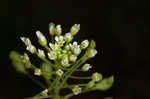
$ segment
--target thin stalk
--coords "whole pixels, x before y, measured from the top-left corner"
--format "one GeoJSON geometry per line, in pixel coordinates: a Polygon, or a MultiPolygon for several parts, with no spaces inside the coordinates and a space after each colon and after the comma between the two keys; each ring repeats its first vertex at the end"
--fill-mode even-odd
{"type": "Polygon", "coordinates": [[[26,75],[35,83],[41,87],[41,88],[46,89],[46,86],[39,81],[37,80],[31,75],[27,72],[26,71],[26,75]]]}
{"type": "Polygon", "coordinates": [[[73,76],[69,76],[69,78],[76,79],[91,79],[91,77],[81,77],[73,76]]]}

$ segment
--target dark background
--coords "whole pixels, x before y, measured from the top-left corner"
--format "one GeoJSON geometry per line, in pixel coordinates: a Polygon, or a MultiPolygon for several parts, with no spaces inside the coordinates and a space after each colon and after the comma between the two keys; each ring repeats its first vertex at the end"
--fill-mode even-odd
{"type": "Polygon", "coordinates": [[[104,74],[104,77],[115,75],[115,83],[113,87],[109,91],[103,92],[93,92],[71,98],[72,99],[79,99],[83,98],[88,99],[104,99],[105,96],[112,96],[116,99],[150,99],[150,74],[149,70],[150,64],[150,8],[150,2],[145,0],[79,0],[70,0],[66,1],[62,0],[3,0],[0,4],[0,99],[22,99],[29,96],[33,95],[39,91],[38,86],[34,85],[28,78],[23,75],[16,73],[13,69],[11,65],[11,61],[9,59],[9,54],[11,50],[15,50],[21,53],[23,52],[24,47],[19,38],[19,37],[24,35],[29,36],[32,40],[36,41],[34,31],[39,30],[48,35],[48,25],[51,21],[57,24],[61,24],[64,32],[67,32],[71,26],[75,23],[81,23],[81,30],[79,35],[78,33],[78,37],[94,39],[97,43],[97,49],[99,52],[97,56],[90,62],[94,64],[93,68],[93,72],[96,70],[104,74]]]}

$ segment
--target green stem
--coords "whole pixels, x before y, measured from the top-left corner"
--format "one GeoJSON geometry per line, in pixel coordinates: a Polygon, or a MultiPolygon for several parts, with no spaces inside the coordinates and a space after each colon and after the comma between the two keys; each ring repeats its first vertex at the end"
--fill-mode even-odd
{"type": "Polygon", "coordinates": [[[55,99],[59,99],[59,94],[60,86],[59,88],[60,77],[55,78],[57,79],[55,86],[55,99]]]}
{"type": "Polygon", "coordinates": [[[62,88],[72,88],[77,85],[80,86],[87,86],[87,84],[75,84],[71,85],[67,85],[62,88]]]}
{"type": "Polygon", "coordinates": [[[73,76],[69,76],[69,78],[78,79],[91,79],[91,77],[81,77],[73,76]]]}
{"type": "MultiPolygon", "coordinates": [[[[72,93],[71,93],[69,94],[64,97],[65,99],[69,99],[71,97],[75,95],[72,93]]],[[[86,89],[84,90],[79,94],[87,93],[85,92],[94,91],[90,89],[86,89]]]]}
{"type": "Polygon", "coordinates": [[[65,77],[63,81],[62,82],[60,87],[62,87],[67,80],[75,70],[79,67],[87,60],[86,55],[85,55],[79,59],[74,66],[71,67],[70,71],[67,71],[64,75],[65,77]]]}

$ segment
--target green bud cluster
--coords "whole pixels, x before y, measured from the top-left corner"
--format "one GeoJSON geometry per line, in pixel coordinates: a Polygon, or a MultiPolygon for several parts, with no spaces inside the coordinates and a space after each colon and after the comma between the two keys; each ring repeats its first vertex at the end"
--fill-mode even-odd
{"type": "Polygon", "coordinates": [[[76,24],[72,26],[69,32],[63,34],[62,30],[61,25],[55,25],[54,23],[50,23],[49,26],[49,33],[52,38],[53,38],[52,41],[48,42],[48,41],[42,32],[38,31],[36,31],[37,40],[38,42],[44,49],[37,49],[31,42],[29,38],[25,37],[21,37],[21,39],[25,45],[27,50],[32,54],[36,55],[44,62],[39,66],[34,66],[30,60],[29,56],[25,53],[21,55],[13,51],[10,55],[11,60],[12,59],[13,63],[15,66],[16,70],[29,76],[29,77],[43,88],[43,91],[42,91],[37,95],[34,97],[39,96],[44,98],[61,99],[69,99],[71,96],[80,94],[83,92],[94,90],[104,90],[108,89],[112,86],[113,82],[113,77],[103,79],[102,74],[98,73],[94,73],[89,77],[83,77],[73,76],[73,73],[77,71],[83,72],[87,72],[88,71],[92,68],[91,64],[85,63],[88,59],[93,58],[97,54],[97,50],[95,49],[96,45],[95,41],[92,40],[90,41],[86,39],[81,42],[74,41],[74,36],[79,32],[80,28],[80,24],[76,24]],[[67,82],[68,79],[90,79],[89,83],[81,84],[69,85],[67,82]],[[59,91],[64,88],[68,88],[73,92],[65,96],[59,96],[59,91]],[[45,80],[47,84],[47,86],[44,85],[40,82],[35,80],[33,76],[42,76],[45,80]],[[28,73],[28,69],[34,70],[33,71],[33,75],[29,75],[32,73],[28,73]]]}

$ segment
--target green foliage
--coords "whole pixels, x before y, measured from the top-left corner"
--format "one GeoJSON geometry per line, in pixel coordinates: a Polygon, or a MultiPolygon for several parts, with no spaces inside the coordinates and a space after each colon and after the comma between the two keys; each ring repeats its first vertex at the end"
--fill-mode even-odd
{"type": "Polygon", "coordinates": [[[21,55],[18,53],[14,51],[11,51],[10,54],[10,58],[12,61],[13,66],[16,71],[24,74],[25,72],[26,74],[26,71],[24,65],[21,60],[21,55]]]}
{"type": "Polygon", "coordinates": [[[111,77],[105,78],[103,80],[96,84],[96,86],[92,89],[96,90],[105,91],[112,87],[114,81],[114,77],[112,75],[111,77]]]}
{"type": "Polygon", "coordinates": [[[44,78],[49,79],[51,78],[52,67],[48,64],[47,63],[43,63],[41,66],[42,74],[44,78]]]}

